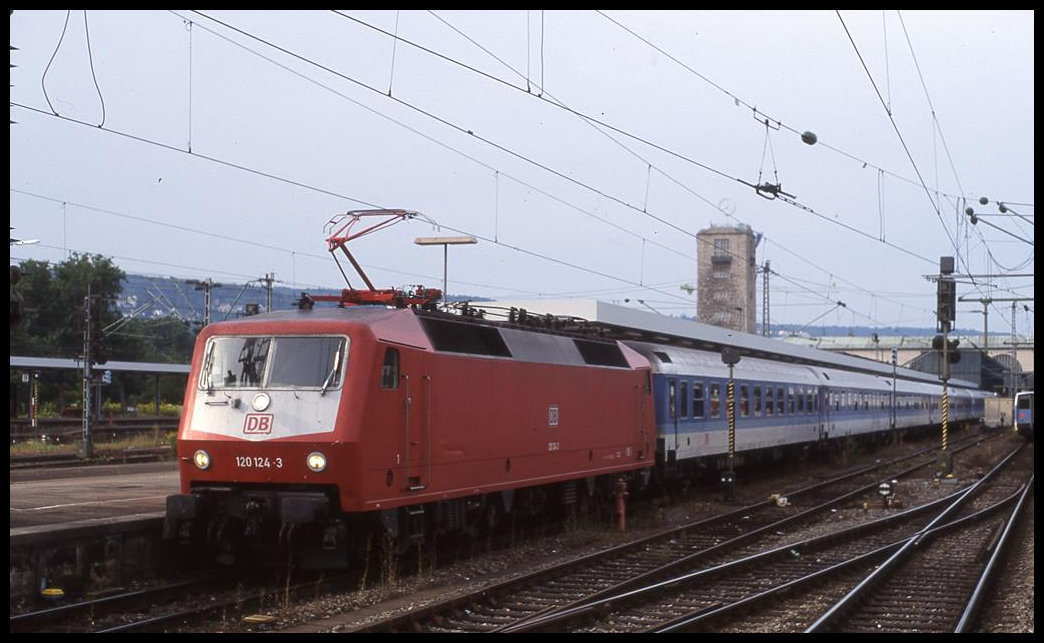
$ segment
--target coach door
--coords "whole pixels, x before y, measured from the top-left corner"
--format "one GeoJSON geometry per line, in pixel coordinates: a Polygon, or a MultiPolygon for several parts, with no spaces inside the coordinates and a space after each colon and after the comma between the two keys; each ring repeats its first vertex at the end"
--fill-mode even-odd
{"type": "Polygon", "coordinates": [[[403,397],[403,455],[405,467],[405,491],[414,491],[427,488],[430,483],[431,428],[432,394],[433,379],[427,371],[427,354],[422,352],[405,350],[403,354],[403,361],[400,378],[400,386],[403,397]]]}
{"type": "Polygon", "coordinates": [[[669,427],[673,432],[674,437],[673,442],[673,447],[669,449],[667,460],[668,464],[673,464],[677,456],[676,452],[679,447],[678,387],[676,378],[667,378],[667,406],[669,427]]]}
{"type": "Polygon", "coordinates": [[[829,432],[830,420],[832,409],[831,400],[832,396],[830,388],[822,387],[821,392],[822,399],[820,405],[821,410],[819,416],[820,423],[819,434],[819,439],[822,440],[829,438],[829,432]]]}

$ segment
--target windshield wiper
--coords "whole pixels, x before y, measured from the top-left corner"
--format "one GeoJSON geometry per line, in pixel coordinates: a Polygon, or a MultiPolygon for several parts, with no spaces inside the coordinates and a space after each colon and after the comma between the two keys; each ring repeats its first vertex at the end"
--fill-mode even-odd
{"type": "Polygon", "coordinates": [[[326,378],[319,394],[324,397],[326,391],[330,385],[332,380],[339,370],[340,363],[343,346],[343,343],[335,353],[333,366],[330,372],[326,378]]]}
{"type": "Polygon", "coordinates": [[[214,355],[214,344],[211,344],[205,358],[203,366],[203,374],[206,391],[209,395],[213,393],[211,368],[214,355]]]}

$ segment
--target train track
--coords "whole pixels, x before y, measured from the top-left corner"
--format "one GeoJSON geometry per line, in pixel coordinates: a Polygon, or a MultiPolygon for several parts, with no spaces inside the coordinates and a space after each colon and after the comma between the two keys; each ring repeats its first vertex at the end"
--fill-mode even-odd
{"type": "MultiPolygon", "coordinates": [[[[37,426],[33,428],[27,420],[12,420],[9,427],[11,439],[15,441],[42,441],[52,443],[57,443],[82,436],[82,418],[44,418],[37,421],[37,426]]],[[[164,431],[176,431],[181,418],[168,416],[136,416],[93,419],[91,425],[92,431],[100,435],[148,432],[157,430],[164,431]]]]}
{"type": "MultiPolygon", "coordinates": [[[[995,557],[1002,534],[1009,533],[1032,488],[1032,472],[1028,480],[1019,480],[1026,470],[1033,472],[1030,464],[990,484],[967,503],[968,525],[959,529],[930,529],[934,523],[916,537],[908,539],[900,548],[810,626],[806,632],[842,631],[847,632],[943,632],[965,631],[973,621],[976,606],[970,597],[977,600],[990,581],[986,576],[987,568],[998,566],[995,557]],[[971,517],[979,518],[983,512],[1017,496],[1021,500],[1011,512],[971,521],[971,517]]],[[[938,521],[949,520],[952,526],[958,519],[940,515],[938,521]]]]}
{"type": "MultiPolygon", "coordinates": [[[[573,561],[566,573],[559,568],[545,573],[566,580],[574,573],[580,584],[571,590],[561,583],[552,591],[558,595],[525,612],[511,602],[519,599],[518,580],[503,584],[506,589],[487,588],[475,595],[458,599],[442,610],[432,609],[427,617],[418,612],[365,627],[357,631],[493,631],[537,615],[611,594],[621,587],[637,587],[670,573],[671,566],[682,569],[712,565],[728,559],[729,551],[744,555],[763,548],[766,541],[783,538],[812,516],[829,514],[840,497],[854,502],[875,491],[879,480],[897,478],[934,465],[934,448],[904,458],[854,470],[843,477],[788,494],[787,503],[765,501],[738,510],[721,517],[694,523],[680,530],[668,530],[657,535],[580,561],[573,561]],[[510,614],[481,625],[466,617],[463,627],[453,623],[463,615],[499,609],[510,614]],[[592,568],[616,568],[618,572],[610,581],[595,578],[592,568]],[[637,561],[635,569],[613,560],[631,555],[637,561]],[[639,553],[623,554],[628,548],[639,553]],[[688,562],[676,563],[688,557],[688,562]]],[[[214,581],[178,591],[173,597],[162,589],[150,597],[106,598],[106,607],[88,602],[77,609],[82,616],[63,618],[69,629],[55,630],[57,620],[44,618],[46,631],[167,631],[197,627],[222,628],[232,620],[238,621],[253,611],[273,611],[310,595],[327,594],[358,589],[358,578],[340,582],[334,577],[317,581],[312,577],[292,586],[267,579],[251,581],[241,576],[231,588],[214,581]],[[188,597],[208,596],[206,601],[182,600],[188,597]]],[[[12,631],[40,631],[27,620],[16,626],[12,620],[12,631]]],[[[955,452],[981,440],[975,437],[966,444],[953,444],[955,452]]]]}
{"type": "Polygon", "coordinates": [[[10,633],[42,632],[95,632],[98,624],[115,615],[148,612],[155,603],[171,602],[180,596],[190,595],[214,588],[222,582],[220,576],[204,576],[134,591],[116,592],[103,596],[10,616],[10,633]]]}
{"type": "MultiPolygon", "coordinates": [[[[89,463],[121,463],[159,460],[173,455],[171,447],[165,444],[168,434],[177,430],[180,418],[166,417],[137,417],[98,421],[92,427],[92,437],[93,453],[89,463]],[[120,441],[129,437],[142,435],[153,436],[155,448],[118,446],[120,441]]],[[[29,442],[46,444],[51,453],[11,453],[10,458],[10,468],[81,465],[86,462],[76,450],[76,443],[82,438],[82,427],[78,420],[62,419],[42,419],[35,429],[29,427],[27,422],[12,422],[11,427],[11,444],[29,442]]]]}
{"type": "Polygon", "coordinates": [[[798,529],[802,523],[829,523],[838,505],[847,501],[858,503],[865,495],[876,494],[879,482],[909,475],[934,463],[917,461],[913,466],[902,464],[911,458],[922,459],[934,450],[869,467],[786,495],[785,500],[769,500],[664,532],[621,546],[483,589],[477,592],[428,606],[420,610],[357,628],[352,631],[367,632],[421,631],[503,631],[517,624],[656,583],[665,576],[683,574],[696,568],[712,566],[744,549],[758,551],[784,540],[788,532],[798,529]]]}
{"type": "Polygon", "coordinates": [[[272,571],[256,570],[246,573],[229,570],[134,591],[122,592],[11,616],[10,632],[79,632],[102,633],[131,632],[160,632],[179,629],[187,624],[223,621],[229,614],[233,618],[259,610],[265,610],[308,593],[345,591],[358,582],[358,574],[342,574],[325,577],[320,573],[300,573],[297,581],[290,583],[283,574],[285,570],[272,571]]]}
{"type": "MultiPolygon", "coordinates": [[[[655,582],[589,599],[496,629],[513,632],[567,631],[582,632],[674,632],[719,629],[723,618],[747,612],[781,594],[790,597],[786,605],[774,605],[770,611],[776,622],[770,631],[788,631],[777,622],[782,613],[792,626],[815,620],[805,631],[870,632],[927,632],[952,631],[968,608],[968,600],[983,568],[977,563],[992,534],[1008,519],[999,511],[1026,493],[1032,455],[1022,457],[1021,465],[1006,466],[1019,455],[1013,451],[1000,465],[976,483],[933,502],[896,515],[712,565],[688,574],[673,573],[655,582]],[[855,587],[819,616],[821,601],[837,588],[851,587],[855,587]]],[[[756,631],[749,622],[741,620],[738,631],[756,631]]]]}

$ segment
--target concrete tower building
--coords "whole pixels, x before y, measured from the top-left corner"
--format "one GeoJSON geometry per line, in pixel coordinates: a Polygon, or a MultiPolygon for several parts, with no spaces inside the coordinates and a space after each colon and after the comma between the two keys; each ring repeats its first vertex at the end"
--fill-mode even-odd
{"type": "Polygon", "coordinates": [[[697,287],[698,321],[753,334],[756,329],[756,289],[755,236],[749,226],[725,227],[712,226],[697,233],[697,264],[698,282],[697,287]]]}

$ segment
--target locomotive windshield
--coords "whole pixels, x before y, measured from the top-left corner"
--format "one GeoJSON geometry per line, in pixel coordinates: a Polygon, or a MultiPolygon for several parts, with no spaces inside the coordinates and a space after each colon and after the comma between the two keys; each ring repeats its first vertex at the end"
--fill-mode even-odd
{"type": "Polygon", "coordinates": [[[345,361],[347,340],[343,337],[214,337],[208,343],[199,384],[202,389],[291,388],[314,388],[322,391],[339,386],[345,361]]]}

